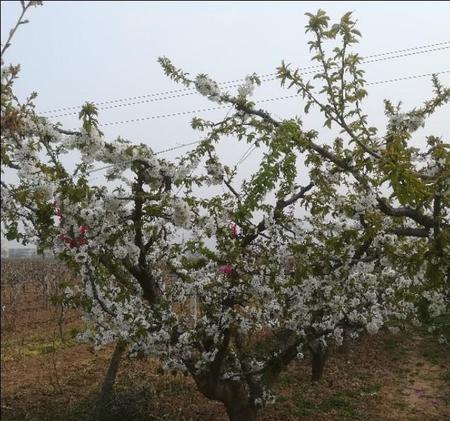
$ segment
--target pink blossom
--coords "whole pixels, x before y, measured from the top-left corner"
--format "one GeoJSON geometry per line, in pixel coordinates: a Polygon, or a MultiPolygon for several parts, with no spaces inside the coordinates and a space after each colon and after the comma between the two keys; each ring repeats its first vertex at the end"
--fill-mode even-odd
{"type": "Polygon", "coordinates": [[[56,217],[57,215],[59,219],[61,222],[64,218],[63,214],[62,214],[61,210],[57,205],[55,201],[54,205],[56,213],[56,217]]]}
{"type": "Polygon", "coordinates": [[[230,225],[230,229],[232,237],[234,237],[234,238],[238,236],[238,227],[236,223],[231,223],[230,225]]]}
{"type": "Polygon", "coordinates": [[[81,227],[80,225],[79,231],[81,235],[84,235],[88,230],[89,232],[89,227],[86,225],[82,225],[81,227]]]}
{"type": "Polygon", "coordinates": [[[78,244],[77,239],[68,236],[62,235],[61,234],[59,238],[65,242],[67,244],[69,244],[70,248],[78,247],[77,246],[78,244]]]}
{"type": "Polygon", "coordinates": [[[70,248],[80,247],[81,246],[87,244],[87,240],[82,236],[81,236],[77,238],[73,238],[62,234],[58,237],[67,244],[68,244],[70,248]]]}
{"type": "Polygon", "coordinates": [[[231,276],[233,272],[233,268],[231,264],[227,263],[229,264],[219,267],[219,272],[227,276],[231,276]]]}

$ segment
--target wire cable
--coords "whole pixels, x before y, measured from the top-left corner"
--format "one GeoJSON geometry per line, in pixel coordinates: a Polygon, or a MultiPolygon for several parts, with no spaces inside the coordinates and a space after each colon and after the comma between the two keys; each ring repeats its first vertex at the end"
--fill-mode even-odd
{"type": "MultiPolygon", "coordinates": [[[[136,105],[144,103],[155,102],[192,95],[197,92],[193,87],[153,93],[104,101],[93,103],[98,106],[106,106],[98,108],[101,110],[111,109],[120,107],[136,105]],[[124,104],[119,104],[123,102],[127,102],[124,104]]],[[[450,40],[445,42],[437,43],[380,53],[362,57],[362,61],[366,63],[370,63],[420,54],[442,50],[450,48],[450,40]],[[390,57],[393,53],[398,55],[390,57]],[[379,56],[384,58],[377,59],[379,56]]],[[[41,112],[41,114],[53,114],[73,110],[78,110],[70,112],[56,115],[50,115],[49,118],[55,118],[64,116],[77,115],[81,106],[79,105],[50,110],[41,112]]],[[[276,72],[260,75],[261,82],[267,82],[276,79],[276,72]]],[[[228,85],[243,82],[243,78],[220,82],[219,85],[228,85]]],[[[300,68],[301,71],[320,68],[319,64],[306,67],[300,68]]],[[[233,85],[232,87],[239,85],[233,85]]]]}
{"type": "MultiPolygon", "coordinates": [[[[418,75],[413,75],[386,80],[367,83],[367,85],[377,85],[387,83],[392,83],[405,80],[420,78],[436,74],[450,73],[450,69],[445,71],[418,75]]],[[[157,155],[176,150],[202,142],[202,140],[196,140],[159,151],[154,154],[157,155]]],[[[246,160],[253,152],[256,148],[255,144],[250,146],[235,165],[236,167],[246,160]]],[[[273,101],[294,98],[300,96],[297,94],[292,95],[273,98],[263,99],[255,102],[261,103],[273,101]]],[[[87,171],[85,175],[88,175],[114,167],[112,164],[87,171]]],[[[207,109],[191,111],[188,113],[193,113],[205,110],[213,110],[229,108],[229,105],[226,105],[218,107],[214,107],[207,109]]],[[[144,119],[159,118],[163,118],[164,114],[159,116],[156,116],[144,118],[144,119]]],[[[174,113],[176,114],[164,115],[167,116],[179,115],[181,113],[174,113]]],[[[137,121],[140,119],[135,119],[131,121],[137,121]]]]}
{"type": "Polygon", "coordinates": [[[252,144],[246,151],[236,163],[235,166],[236,168],[244,162],[253,152],[256,148],[256,144],[252,144]]]}
{"type": "MultiPolygon", "coordinates": [[[[221,106],[211,107],[165,114],[156,115],[145,117],[141,117],[128,120],[124,120],[99,124],[102,127],[146,121],[187,115],[219,110],[228,108],[228,105],[223,105],[221,106]]],[[[396,82],[405,80],[414,79],[432,76],[433,74],[437,75],[442,74],[449,73],[450,70],[445,70],[443,71],[417,75],[413,75],[385,80],[366,83],[367,86],[377,85],[396,82]]],[[[299,96],[299,94],[293,94],[278,97],[256,100],[255,103],[262,103],[294,98],[299,96]]],[[[76,128],[71,129],[76,131],[76,128]]]]}
{"type": "MultiPolygon", "coordinates": [[[[125,107],[138,105],[146,103],[158,102],[166,100],[189,96],[197,94],[197,90],[190,88],[188,92],[186,92],[174,95],[162,96],[158,96],[155,98],[150,98],[133,102],[121,103],[113,105],[108,105],[97,109],[101,111],[125,107]]],[[[426,53],[450,48],[450,44],[449,46],[427,50],[392,56],[363,61],[366,64],[383,61],[426,53]]],[[[269,82],[277,79],[277,73],[271,73],[273,74],[262,75],[260,78],[261,82],[269,82]]],[[[77,106],[77,111],[48,116],[48,118],[56,118],[76,115],[79,113],[78,109],[81,108],[77,106]]],[[[316,69],[320,69],[321,65],[311,66],[302,68],[299,70],[316,69]]],[[[232,88],[241,86],[238,84],[230,84],[227,81],[227,87],[232,88]]],[[[302,72],[303,75],[315,73],[315,70],[310,70],[306,72],[302,72]]],[[[385,55],[385,53],[383,53],[374,56],[380,56],[385,55]]],[[[242,81],[245,79],[240,79],[236,81],[242,81]]],[[[154,95],[159,95],[158,93],[154,95]]]]}

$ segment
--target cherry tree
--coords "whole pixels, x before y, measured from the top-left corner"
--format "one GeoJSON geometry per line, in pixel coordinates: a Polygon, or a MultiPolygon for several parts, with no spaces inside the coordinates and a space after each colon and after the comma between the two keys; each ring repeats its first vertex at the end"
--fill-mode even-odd
{"type": "Polygon", "coordinates": [[[18,183],[2,183],[2,222],[8,239],[38,242],[40,249],[49,248],[79,274],[82,283],[66,290],[66,299],[82,309],[88,326],[82,338],[100,346],[114,342],[130,344],[131,354],[156,356],[164,367],[189,373],[204,396],[223,403],[231,420],[256,419],[260,409],[273,400],[272,389],[279,375],[295,359],[310,351],[313,356],[313,378],[320,378],[328,349],[364,332],[375,334],[385,325],[394,331],[414,323],[437,321],[449,312],[449,177],[450,159],[447,143],[431,135],[421,149],[407,143],[429,116],[448,101],[450,92],[433,76],[434,96],[422,106],[405,113],[386,100],[387,126],[383,133],[368,124],[361,105],[366,94],[360,55],[351,51],[359,35],[350,13],[330,27],[327,14],[308,14],[307,32],[312,34],[311,49],[322,68],[314,78],[317,88],[298,71],[283,63],[278,70],[279,79],[304,98],[306,112],[314,106],[322,113],[325,127],[341,129],[341,135],[327,144],[314,129],[307,130],[300,119],[278,120],[249,100],[260,79],[254,74],[247,77],[234,93],[222,92],[217,83],[203,73],[192,80],[166,58],[159,59],[167,75],[214,101],[233,106],[235,112],[218,123],[196,118],[191,125],[204,133],[204,140],[191,152],[172,163],[160,158],[145,144],[134,144],[121,138],[107,140],[99,130],[95,105],[86,103],[80,111],[81,129],[72,132],[39,116],[33,107],[34,94],[23,104],[15,97],[13,87],[19,68],[2,66],[2,166],[16,172],[18,183]],[[215,147],[227,135],[260,148],[264,154],[258,169],[239,182],[238,168],[225,165],[215,147]],[[89,172],[98,164],[108,165],[105,184],[97,187],[89,182],[89,172]],[[72,171],[63,165],[65,154],[76,152],[81,157],[72,171]],[[329,56],[324,52],[328,41],[340,43],[329,56]],[[214,185],[224,186],[226,194],[214,194],[214,185]],[[292,271],[286,269],[289,257],[296,262],[292,271]],[[189,231],[189,239],[181,242],[179,233],[189,231]],[[193,301],[198,311],[190,310],[193,301]],[[198,187],[208,192],[200,195],[198,187]]]}
{"type": "MultiPolygon", "coordinates": [[[[254,366],[264,332],[283,339],[271,351],[278,357],[259,360],[255,367],[235,375],[232,380],[245,379],[227,388],[218,374],[215,378],[206,370],[197,381],[201,389],[207,383],[205,395],[227,403],[228,396],[250,396],[246,410],[251,412],[252,402],[265,403],[264,386],[270,386],[278,370],[288,364],[303,345],[313,353],[313,378],[320,378],[327,346],[332,342],[342,344],[344,332],[351,338],[363,331],[374,334],[385,324],[394,332],[409,322],[416,324],[433,319],[444,334],[444,324],[438,320],[448,314],[449,292],[449,158],[448,145],[435,136],[429,136],[421,149],[407,143],[429,116],[448,102],[450,91],[433,76],[434,96],[421,107],[405,113],[386,100],[385,105],[388,124],[383,135],[375,128],[368,125],[361,103],[367,94],[358,55],[349,51],[359,35],[350,14],[344,15],[339,23],[329,27],[327,15],[320,10],[316,15],[309,14],[307,29],[313,36],[310,46],[322,68],[314,77],[321,85],[317,89],[297,71],[284,64],[277,71],[282,84],[289,83],[305,101],[305,113],[314,105],[323,114],[325,127],[338,127],[342,134],[329,145],[320,141],[317,131],[304,129],[300,119],[279,121],[247,100],[257,79],[253,74],[234,96],[221,91],[218,84],[202,73],[193,81],[166,58],[159,59],[165,71],[172,79],[197,88],[200,93],[215,102],[233,104],[237,114],[217,123],[194,119],[193,126],[202,130],[210,130],[211,145],[219,140],[219,135],[232,135],[266,149],[260,169],[240,190],[232,186],[233,172],[225,171],[224,182],[234,202],[227,206],[228,221],[239,226],[242,232],[235,241],[237,248],[223,243],[220,256],[213,258],[208,250],[204,256],[226,266],[221,268],[228,278],[245,283],[245,292],[235,293],[230,284],[223,302],[233,295],[232,303],[240,305],[236,319],[241,320],[246,311],[268,315],[253,324],[247,320],[240,329],[234,325],[231,339],[225,335],[216,350],[227,346],[231,355],[237,354],[241,366],[254,366]],[[261,235],[268,236],[258,240],[269,252],[257,251],[266,268],[278,268],[266,278],[253,267],[247,251],[261,235]],[[294,279],[282,275],[280,264],[285,253],[293,253],[297,266],[294,279]],[[309,185],[296,185],[295,177],[300,169],[295,151],[305,156],[304,163],[309,170],[309,185]],[[303,208],[310,213],[299,219],[290,207],[300,201],[303,208]],[[338,38],[341,43],[329,57],[325,53],[325,44],[338,38]],[[271,189],[277,199],[270,204],[263,201],[271,189]],[[253,223],[256,210],[266,214],[259,223],[253,223]],[[262,280],[264,286],[253,290],[252,285],[262,280]],[[250,267],[255,271],[256,279],[247,281],[251,276],[250,267]],[[268,288],[269,292],[263,301],[262,292],[268,288]],[[275,247],[269,242],[276,238],[275,247]],[[280,231],[267,232],[274,227],[280,231]]],[[[211,164],[218,160],[207,150],[211,164]]],[[[441,333],[440,341],[448,339],[441,333]]],[[[213,199],[222,206],[223,200],[213,199]]],[[[223,371],[228,363],[221,362],[223,371]]]]}

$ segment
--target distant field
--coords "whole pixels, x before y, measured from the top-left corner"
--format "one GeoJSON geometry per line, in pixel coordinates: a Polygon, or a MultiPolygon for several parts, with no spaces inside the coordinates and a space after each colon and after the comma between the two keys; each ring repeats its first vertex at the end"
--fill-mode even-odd
{"type": "MultiPolygon", "coordinates": [[[[2,382],[1,399],[2,417],[6,420],[96,420],[93,410],[97,393],[113,349],[109,348],[97,352],[85,345],[77,344],[73,337],[84,328],[77,311],[62,311],[60,306],[52,304],[51,296],[58,293],[57,281],[70,275],[57,262],[39,261],[33,262],[18,261],[9,263],[8,267],[2,262],[1,366],[2,382]]],[[[366,336],[356,341],[352,348],[335,352],[329,360],[324,379],[321,383],[311,384],[308,359],[295,363],[281,378],[278,386],[276,403],[267,408],[261,420],[284,420],[450,420],[450,348],[440,344],[420,330],[396,336],[384,333],[375,337],[366,336]]],[[[192,380],[179,374],[161,373],[156,362],[149,359],[133,360],[125,358],[118,376],[115,398],[109,409],[108,420],[227,420],[222,405],[210,402],[195,390],[192,380]]]]}

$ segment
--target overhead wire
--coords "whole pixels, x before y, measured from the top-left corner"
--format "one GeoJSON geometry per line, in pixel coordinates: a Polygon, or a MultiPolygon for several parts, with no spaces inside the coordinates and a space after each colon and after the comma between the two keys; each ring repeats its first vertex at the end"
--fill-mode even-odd
{"type": "MultiPolygon", "coordinates": [[[[210,107],[164,114],[155,115],[146,117],[140,117],[132,119],[110,122],[99,124],[99,126],[104,127],[146,121],[181,116],[225,109],[229,106],[223,104],[222,106],[210,107]]],[[[450,69],[438,72],[416,75],[412,75],[385,80],[380,81],[368,82],[367,86],[396,82],[406,80],[419,78],[448,73],[450,72],[450,69]]],[[[292,94],[278,97],[256,100],[255,103],[262,103],[294,98],[299,96],[299,94],[292,94]]],[[[76,130],[75,128],[71,130],[76,130]]]]}
{"type": "Polygon", "coordinates": [[[256,148],[256,144],[252,144],[244,153],[241,157],[236,163],[235,166],[236,168],[244,162],[253,152],[256,148]]]}
{"type": "MultiPolygon", "coordinates": [[[[370,82],[365,85],[377,85],[386,83],[390,83],[429,76],[436,74],[450,73],[449,69],[444,71],[431,73],[418,75],[412,75],[404,77],[395,78],[387,80],[370,82]]],[[[157,155],[194,145],[202,142],[204,140],[196,140],[161,150],[154,154],[157,155]]],[[[241,157],[235,165],[238,166],[251,155],[256,148],[256,145],[251,145],[241,157]]],[[[299,97],[298,93],[293,95],[291,95],[273,98],[263,99],[255,102],[260,103],[299,97]]],[[[111,165],[107,165],[87,171],[85,175],[88,175],[114,167],[111,165]]],[[[228,108],[230,106],[228,105],[218,107],[214,107],[206,109],[189,111],[183,113],[193,113],[197,112],[228,108]]],[[[156,116],[144,118],[145,119],[158,118],[162,118],[166,116],[171,116],[178,115],[181,113],[175,113],[173,114],[156,116]]],[[[135,119],[132,121],[141,120],[139,119],[135,119]]]]}
{"type": "MultiPolygon", "coordinates": [[[[434,74],[450,73],[450,69],[445,71],[432,73],[419,75],[412,75],[405,77],[395,78],[387,80],[371,82],[367,83],[367,85],[377,85],[387,83],[392,83],[405,80],[421,78],[422,77],[430,76],[434,74]]],[[[202,142],[202,140],[198,140],[196,141],[190,142],[179,145],[163,150],[157,152],[154,154],[160,154],[171,151],[176,150],[202,142]]],[[[297,94],[292,95],[274,98],[270,98],[257,101],[255,101],[260,103],[278,100],[294,98],[300,96],[297,94]]],[[[240,165],[244,160],[248,158],[247,153],[252,154],[255,148],[255,145],[251,145],[241,158],[239,160],[236,165],[240,165]],[[253,146],[253,150],[249,151],[253,146]]],[[[109,165],[104,167],[99,168],[86,172],[89,174],[106,169],[110,168],[114,165],[109,165]]],[[[222,106],[220,107],[215,107],[208,109],[211,110],[221,108],[226,108],[229,106],[222,106]]]]}
{"type": "MultiPolygon", "coordinates": [[[[95,105],[100,106],[99,110],[104,110],[136,105],[153,102],[157,102],[175,98],[189,96],[197,93],[193,87],[153,93],[104,101],[98,102],[94,102],[95,105]]],[[[444,42],[431,44],[386,52],[379,53],[367,56],[362,58],[362,62],[367,63],[382,61],[438,51],[450,48],[450,40],[444,42]]],[[[73,115],[78,113],[81,106],[79,105],[44,111],[39,114],[43,115],[50,114],[49,118],[55,118],[73,115]],[[78,110],[56,115],[53,114],[71,110],[78,110]]],[[[267,82],[276,79],[276,72],[260,75],[261,82],[267,82]]],[[[229,87],[239,86],[233,84],[244,81],[243,78],[219,82],[218,85],[233,85],[229,87]]],[[[313,65],[298,69],[301,71],[320,68],[320,65],[313,65]]]]}

